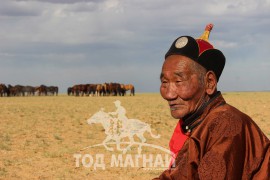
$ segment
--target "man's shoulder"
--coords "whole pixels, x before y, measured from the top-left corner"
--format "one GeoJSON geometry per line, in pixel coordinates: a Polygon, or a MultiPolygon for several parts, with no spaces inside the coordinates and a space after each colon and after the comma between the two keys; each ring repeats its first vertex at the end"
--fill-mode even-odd
{"type": "Polygon", "coordinates": [[[210,111],[205,118],[202,123],[202,126],[206,129],[205,132],[206,133],[210,136],[221,137],[234,137],[238,135],[243,136],[241,135],[248,134],[256,134],[259,136],[264,136],[264,134],[260,128],[252,118],[243,112],[236,108],[228,104],[224,104],[224,105],[215,108],[210,111]]]}
{"type": "Polygon", "coordinates": [[[232,106],[229,104],[224,104],[224,105],[217,107],[211,110],[207,115],[205,119],[211,122],[211,121],[216,120],[220,120],[221,122],[222,123],[228,121],[232,123],[249,123],[252,121],[251,117],[246,114],[233,106],[232,106]],[[234,122],[231,122],[232,121],[234,122]]]}
{"type": "Polygon", "coordinates": [[[206,116],[205,120],[209,127],[209,132],[215,134],[216,136],[220,135],[225,137],[234,136],[240,133],[244,124],[251,120],[248,116],[234,107],[228,104],[224,104],[223,106],[215,108],[206,116]]]}
{"type": "Polygon", "coordinates": [[[220,136],[225,137],[231,137],[241,133],[243,127],[247,126],[248,125],[253,124],[253,120],[247,115],[236,108],[228,104],[224,104],[222,105],[214,108],[210,110],[208,114],[205,116],[198,130],[200,129],[205,133],[209,134],[210,136],[213,135],[216,137],[220,136]]]}

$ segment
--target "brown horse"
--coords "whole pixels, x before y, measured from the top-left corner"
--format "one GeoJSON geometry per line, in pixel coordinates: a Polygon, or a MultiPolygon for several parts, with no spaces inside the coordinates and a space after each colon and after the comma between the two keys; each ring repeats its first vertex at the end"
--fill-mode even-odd
{"type": "Polygon", "coordinates": [[[5,84],[0,84],[0,94],[1,98],[3,96],[9,96],[9,91],[5,84]]]}
{"type": "Polygon", "coordinates": [[[116,96],[119,95],[121,96],[121,85],[118,83],[110,83],[109,85],[110,95],[116,96]]]}
{"type": "Polygon", "coordinates": [[[103,95],[104,97],[105,93],[105,86],[102,84],[97,84],[96,91],[96,95],[99,96],[103,95]]]}
{"type": "Polygon", "coordinates": [[[58,87],[56,86],[50,86],[46,87],[46,89],[47,95],[51,95],[52,96],[56,95],[57,97],[58,93],[58,87]]]}
{"type": "Polygon", "coordinates": [[[35,87],[31,86],[23,86],[22,90],[23,94],[23,97],[25,95],[30,96],[34,96],[35,94],[35,87]]]}
{"type": "Polygon", "coordinates": [[[104,96],[106,96],[110,95],[110,92],[109,83],[104,83],[102,84],[104,91],[104,96]]]}
{"type": "Polygon", "coordinates": [[[41,86],[35,87],[35,91],[37,91],[39,96],[42,95],[47,96],[47,86],[43,85],[39,85],[41,86]]]}
{"type": "Polygon", "coordinates": [[[124,84],[120,84],[120,94],[121,96],[125,96],[126,94],[126,89],[124,84]]]}
{"type": "Polygon", "coordinates": [[[97,84],[87,84],[87,88],[86,86],[87,90],[86,88],[88,96],[95,96],[97,91],[97,84]]]}
{"type": "Polygon", "coordinates": [[[133,95],[134,97],[135,93],[135,87],[131,84],[127,84],[125,85],[125,89],[126,91],[130,90],[130,96],[133,95]]]}
{"type": "Polygon", "coordinates": [[[8,85],[8,89],[10,97],[11,96],[24,96],[23,88],[24,87],[20,85],[16,85],[14,86],[8,85]]]}
{"type": "Polygon", "coordinates": [[[73,88],[72,87],[68,87],[67,91],[67,95],[70,96],[70,95],[74,95],[73,88]]]}

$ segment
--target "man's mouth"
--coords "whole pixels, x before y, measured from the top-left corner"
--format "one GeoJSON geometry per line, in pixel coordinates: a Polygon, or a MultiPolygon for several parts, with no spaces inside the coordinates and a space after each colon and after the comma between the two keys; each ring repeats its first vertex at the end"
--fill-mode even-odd
{"type": "Polygon", "coordinates": [[[178,110],[179,109],[181,105],[179,104],[169,104],[170,108],[171,111],[178,110]]]}

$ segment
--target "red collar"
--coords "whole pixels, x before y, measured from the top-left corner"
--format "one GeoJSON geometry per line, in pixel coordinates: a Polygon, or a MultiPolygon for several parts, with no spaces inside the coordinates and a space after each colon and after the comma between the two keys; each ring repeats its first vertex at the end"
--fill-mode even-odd
{"type": "Polygon", "coordinates": [[[175,159],[176,158],[178,153],[181,149],[184,144],[184,143],[189,136],[188,136],[185,134],[184,133],[181,127],[181,126],[183,122],[182,120],[179,120],[175,128],[172,136],[170,140],[169,145],[172,157],[170,164],[170,168],[173,163],[174,163],[175,159]]]}

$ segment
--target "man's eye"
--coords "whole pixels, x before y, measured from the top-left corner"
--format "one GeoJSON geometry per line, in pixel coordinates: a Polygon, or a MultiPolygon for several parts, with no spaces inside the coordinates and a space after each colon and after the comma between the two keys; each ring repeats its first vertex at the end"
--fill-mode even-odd
{"type": "Polygon", "coordinates": [[[160,79],[161,83],[166,83],[168,81],[164,79],[160,79]]]}
{"type": "Polygon", "coordinates": [[[168,82],[168,81],[163,80],[162,79],[161,84],[163,87],[167,86],[168,82]]]}
{"type": "Polygon", "coordinates": [[[167,84],[167,81],[162,81],[162,84],[167,84]]]}
{"type": "Polygon", "coordinates": [[[178,80],[175,82],[176,86],[182,86],[183,84],[182,85],[183,81],[178,80]]]}

